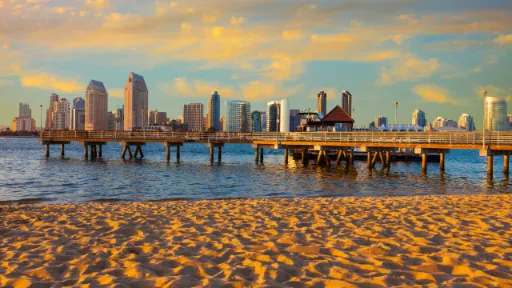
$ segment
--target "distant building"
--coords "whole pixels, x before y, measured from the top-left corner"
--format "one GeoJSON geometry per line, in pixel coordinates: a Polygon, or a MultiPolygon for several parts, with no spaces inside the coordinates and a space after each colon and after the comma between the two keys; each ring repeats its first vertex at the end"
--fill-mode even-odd
{"type": "Polygon", "coordinates": [[[143,128],[148,122],[148,89],[143,76],[131,72],[125,85],[124,98],[124,128],[129,131],[139,128],[143,128]]]}
{"type": "Polygon", "coordinates": [[[74,99],[73,100],[73,107],[71,111],[71,115],[70,128],[72,130],[85,130],[85,101],[82,97],[78,97],[74,99]]]}
{"type": "Polygon", "coordinates": [[[55,102],[54,101],[54,105],[52,113],[52,129],[57,130],[69,130],[70,126],[70,107],[69,103],[66,98],[62,98],[55,102]]]}
{"type": "Polygon", "coordinates": [[[186,104],[184,105],[183,114],[183,123],[187,124],[189,131],[193,131],[202,132],[204,128],[203,122],[204,112],[204,108],[203,104],[199,103],[189,103],[191,104],[186,104]]]}
{"type": "Polygon", "coordinates": [[[472,116],[468,114],[462,114],[459,118],[458,123],[458,127],[463,129],[467,131],[474,131],[475,129],[474,121],[472,116]]]}
{"type": "Polygon", "coordinates": [[[226,101],[226,110],[227,132],[251,132],[252,127],[251,120],[251,116],[250,103],[246,101],[236,100],[226,101]]]}
{"type": "Polygon", "coordinates": [[[155,115],[155,119],[154,124],[161,125],[167,123],[168,119],[167,117],[167,113],[165,112],[157,111],[155,115]]]}
{"type": "Polygon", "coordinates": [[[437,129],[444,128],[448,127],[457,128],[457,122],[453,120],[446,119],[442,117],[437,117],[432,123],[431,125],[433,129],[437,129]]]}
{"type": "Polygon", "coordinates": [[[46,117],[46,123],[45,125],[46,129],[52,129],[52,114],[54,106],[54,103],[58,101],[59,97],[57,94],[53,93],[50,96],[50,103],[47,110],[46,117]]]}
{"type": "Polygon", "coordinates": [[[226,118],[227,117],[223,116],[221,118],[220,116],[219,125],[220,129],[219,132],[225,132],[226,130],[226,118]]]}
{"type": "Polygon", "coordinates": [[[106,89],[103,83],[99,81],[91,80],[88,86],[86,92],[85,103],[85,131],[98,131],[107,130],[108,126],[108,94],[106,89]]]}
{"type": "Polygon", "coordinates": [[[372,122],[368,124],[370,125],[368,126],[370,130],[377,128],[375,126],[375,122],[372,122]]]}
{"type": "Polygon", "coordinates": [[[124,104],[122,107],[112,111],[112,115],[113,113],[115,123],[114,128],[115,131],[124,131],[124,104]]]}
{"type": "Polygon", "coordinates": [[[388,120],[387,117],[383,116],[380,116],[376,117],[374,124],[376,128],[380,127],[389,125],[388,124],[388,120]]]}
{"type": "Polygon", "coordinates": [[[207,129],[213,128],[213,131],[220,131],[221,129],[219,121],[220,121],[220,96],[218,92],[214,91],[210,96],[208,101],[207,114],[207,129]]]}
{"type": "Polygon", "coordinates": [[[153,109],[148,111],[148,120],[147,124],[150,125],[152,125],[156,123],[156,116],[157,110],[153,109]]]}
{"type": "Polygon", "coordinates": [[[252,132],[262,132],[262,125],[261,116],[261,112],[257,111],[253,111],[251,114],[252,126],[252,132]]]}
{"type": "Polygon", "coordinates": [[[351,118],[352,116],[352,95],[347,90],[343,90],[342,93],[342,108],[351,118]]]}
{"type": "Polygon", "coordinates": [[[281,105],[280,101],[270,101],[272,102],[267,102],[267,106],[266,117],[267,121],[266,122],[266,131],[269,132],[277,132],[279,128],[279,117],[280,105],[281,105]]]}
{"type": "Polygon", "coordinates": [[[413,111],[412,118],[412,124],[415,125],[422,127],[428,126],[427,125],[427,121],[425,112],[421,110],[417,109],[413,111]]]}
{"type": "Polygon", "coordinates": [[[354,120],[343,110],[341,106],[337,105],[327,114],[321,119],[318,115],[319,113],[305,111],[300,113],[301,119],[300,131],[305,132],[324,132],[349,131],[353,129],[354,120]]]}
{"type": "Polygon", "coordinates": [[[116,122],[115,120],[115,116],[113,112],[114,111],[108,111],[107,117],[108,121],[108,126],[107,130],[110,131],[115,131],[115,126],[116,122]]]}
{"type": "Polygon", "coordinates": [[[509,127],[510,127],[507,114],[507,103],[504,99],[492,97],[486,97],[484,107],[484,129],[487,131],[509,131],[509,127]]]}
{"type": "Polygon", "coordinates": [[[290,123],[289,131],[291,132],[295,132],[300,125],[300,110],[298,109],[290,109],[289,112],[290,116],[289,119],[290,123]]]}
{"type": "Polygon", "coordinates": [[[35,120],[31,117],[31,110],[29,104],[25,103],[19,103],[19,113],[18,117],[13,118],[12,122],[11,129],[14,132],[33,132],[37,129],[35,120]]]}
{"type": "Polygon", "coordinates": [[[326,112],[327,94],[323,91],[325,90],[322,90],[318,93],[317,98],[317,112],[323,114],[321,115],[325,116],[326,112]]]}
{"type": "Polygon", "coordinates": [[[263,111],[260,112],[261,116],[262,132],[268,132],[267,127],[267,112],[263,111]]]}
{"type": "Polygon", "coordinates": [[[508,115],[509,127],[509,131],[512,131],[512,115],[510,114],[508,115]]]}

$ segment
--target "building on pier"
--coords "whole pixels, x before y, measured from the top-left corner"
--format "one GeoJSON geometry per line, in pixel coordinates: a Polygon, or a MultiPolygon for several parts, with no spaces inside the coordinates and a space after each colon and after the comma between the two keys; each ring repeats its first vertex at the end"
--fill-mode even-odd
{"type": "Polygon", "coordinates": [[[300,125],[300,132],[328,132],[351,131],[353,128],[354,120],[338,105],[328,113],[325,117],[321,118],[319,117],[319,113],[314,112],[306,111],[300,113],[301,120],[300,125]]]}

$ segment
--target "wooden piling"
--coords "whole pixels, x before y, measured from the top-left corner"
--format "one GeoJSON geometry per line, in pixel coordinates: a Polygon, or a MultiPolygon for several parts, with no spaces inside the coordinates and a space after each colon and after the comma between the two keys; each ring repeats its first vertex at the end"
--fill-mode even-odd
{"type": "Polygon", "coordinates": [[[219,163],[222,161],[222,146],[218,146],[217,149],[218,149],[217,153],[218,151],[218,159],[217,159],[219,163]]]}
{"type": "Polygon", "coordinates": [[[137,144],[135,150],[134,154],[134,158],[137,158],[139,154],[139,152],[140,146],[138,145],[137,144]]]}
{"type": "Polygon", "coordinates": [[[88,145],[85,145],[84,143],[84,157],[87,161],[89,158],[89,154],[88,149],[89,151],[88,145]]]}
{"type": "Polygon", "coordinates": [[[379,152],[379,155],[380,161],[382,165],[382,167],[386,167],[385,161],[384,159],[383,152],[379,152]]]}
{"type": "Polygon", "coordinates": [[[391,166],[391,162],[390,164],[391,160],[390,151],[386,151],[386,160],[385,158],[386,162],[386,167],[390,167],[391,166]]]}
{"type": "Polygon", "coordinates": [[[327,151],[324,150],[323,152],[323,156],[324,160],[326,166],[329,167],[330,165],[330,161],[329,156],[327,152],[327,151]]]}
{"type": "Polygon", "coordinates": [[[372,159],[371,152],[367,152],[367,160],[368,164],[367,162],[368,169],[371,169],[372,167],[372,159]]]}
{"type": "Polygon", "coordinates": [[[487,175],[491,177],[492,179],[493,173],[493,156],[487,156],[487,175]]]}
{"type": "Polygon", "coordinates": [[[350,150],[349,153],[350,157],[349,155],[349,163],[352,164],[354,163],[354,159],[353,150],[350,150]]]}
{"type": "Polygon", "coordinates": [[[318,152],[317,161],[316,163],[317,165],[321,165],[321,163],[323,155],[323,151],[321,150],[319,151],[318,152]]]}
{"type": "Polygon", "coordinates": [[[440,154],[440,171],[445,171],[445,153],[443,152],[441,153],[440,154]]]}
{"type": "Polygon", "coordinates": [[[46,148],[45,153],[46,158],[50,157],[50,145],[48,144],[46,144],[46,148]]]}
{"type": "Polygon", "coordinates": [[[98,154],[99,158],[102,158],[102,146],[104,145],[98,145],[98,154]]]}
{"type": "Polygon", "coordinates": [[[336,161],[336,165],[340,165],[343,154],[343,152],[344,151],[340,150],[339,149],[336,161]]]}
{"type": "Polygon", "coordinates": [[[144,158],[144,154],[142,148],[142,146],[140,145],[138,145],[139,153],[141,159],[144,158]]]}
{"type": "Polygon", "coordinates": [[[288,149],[284,149],[284,164],[287,165],[288,163],[289,153],[288,149]]]}
{"type": "Polygon", "coordinates": [[[180,147],[179,143],[176,147],[176,157],[179,162],[180,159],[180,147]]]}
{"type": "Polygon", "coordinates": [[[302,149],[302,162],[305,167],[307,165],[309,160],[309,156],[308,149],[302,149]]]}
{"type": "Polygon", "coordinates": [[[170,161],[171,155],[170,147],[169,143],[166,143],[166,161],[170,161]]]}
{"type": "Polygon", "coordinates": [[[504,155],[504,160],[503,158],[504,164],[503,173],[508,176],[509,174],[509,155],[504,155]]]}
{"type": "Polygon", "coordinates": [[[214,161],[214,148],[212,145],[210,148],[210,162],[213,163],[214,161]]]}
{"type": "Polygon", "coordinates": [[[61,157],[64,157],[65,155],[65,144],[61,144],[61,157]]]}
{"type": "Polygon", "coordinates": [[[95,159],[96,157],[96,147],[95,145],[91,145],[91,150],[90,148],[91,152],[91,159],[95,159]]]}
{"type": "Polygon", "coordinates": [[[132,155],[131,149],[129,145],[126,146],[126,147],[129,157],[129,159],[132,159],[133,157],[133,153],[132,155]]]}
{"type": "MultiPolygon", "coordinates": [[[[121,158],[124,159],[125,159],[125,157],[127,150],[127,146],[124,146],[122,151],[121,158]]],[[[87,145],[85,149],[86,149],[87,152],[87,145]]]]}
{"type": "Polygon", "coordinates": [[[374,152],[374,156],[373,156],[371,164],[371,168],[374,168],[378,157],[379,152],[378,154],[378,152],[374,152]]]}
{"type": "Polygon", "coordinates": [[[421,155],[422,159],[422,171],[425,172],[427,171],[427,155],[426,153],[422,153],[421,155]]]}
{"type": "Polygon", "coordinates": [[[257,163],[259,159],[259,148],[256,148],[255,151],[255,162],[257,163]]]}
{"type": "Polygon", "coordinates": [[[260,163],[263,163],[264,161],[264,148],[259,148],[261,149],[260,152],[260,156],[259,154],[260,158],[260,163]]]}

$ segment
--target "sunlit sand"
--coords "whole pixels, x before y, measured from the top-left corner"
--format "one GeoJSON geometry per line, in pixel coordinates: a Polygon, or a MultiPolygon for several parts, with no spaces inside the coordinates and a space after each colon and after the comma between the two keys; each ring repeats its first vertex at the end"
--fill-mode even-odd
{"type": "Polygon", "coordinates": [[[221,287],[273,286],[292,287],[382,287],[406,285],[473,287],[512,287],[512,195],[479,195],[473,196],[366,197],[293,199],[221,200],[159,202],[0,206],[0,286],[29,287],[51,287],[53,283],[68,286],[164,287],[191,287],[198,286],[221,287]]]}

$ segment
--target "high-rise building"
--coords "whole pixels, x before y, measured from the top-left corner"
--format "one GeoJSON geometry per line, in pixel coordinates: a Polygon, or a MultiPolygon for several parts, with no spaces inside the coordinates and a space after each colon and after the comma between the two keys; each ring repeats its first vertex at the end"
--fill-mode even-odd
{"type": "Polygon", "coordinates": [[[262,132],[261,114],[262,113],[258,111],[254,111],[251,113],[252,125],[252,132],[262,132]]]}
{"type": "Polygon", "coordinates": [[[154,124],[161,125],[165,124],[168,120],[167,118],[167,114],[168,113],[164,112],[157,111],[155,116],[155,120],[154,124]]]}
{"type": "Polygon", "coordinates": [[[116,126],[114,111],[108,111],[107,117],[108,119],[108,126],[107,130],[110,131],[115,131],[116,126]]]}
{"type": "Polygon", "coordinates": [[[31,132],[36,131],[36,124],[35,120],[31,117],[31,110],[29,104],[23,103],[19,103],[19,113],[18,117],[13,118],[12,123],[11,130],[14,132],[21,132],[19,131],[27,132],[31,132]]]}
{"type": "Polygon", "coordinates": [[[73,100],[73,107],[71,111],[71,116],[70,129],[73,130],[85,130],[85,101],[82,97],[78,97],[74,99],[73,100]]]}
{"type": "Polygon", "coordinates": [[[220,117],[219,126],[221,130],[219,131],[221,132],[225,132],[226,130],[226,118],[227,117],[224,116],[220,117]]]}
{"type": "Polygon", "coordinates": [[[422,127],[428,126],[427,125],[427,121],[425,112],[421,110],[417,109],[416,108],[413,112],[412,117],[412,124],[415,125],[422,127]]]}
{"type": "Polygon", "coordinates": [[[52,113],[52,129],[57,130],[69,130],[70,126],[69,124],[70,118],[70,107],[69,103],[66,98],[62,98],[55,102],[54,101],[54,105],[52,113]]]}
{"type": "Polygon", "coordinates": [[[509,127],[509,131],[512,131],[512,116],[510,113],[508,116],[509,127]]]}
{"type": "Polygon", "coordinates": [[[268,131],[267,128],[267,112],[263,111],[259,113],[261,114],[261,116],[262,132],[266,132],[268,131]]]}
{"type": "Polygon", "coordinates": [[[432,128],[437,129],[447,127],[451,127],[456,128],[457,126],[457,122],[453,120],[442,118],[444,117],[437,117],[432,123],[432,128]]]}
{"type": "Polygon", "coordinates": [[[251,132],[252,125],[251,122],[251,118],[250,103],[246,101],[236,100],[226,101],[226,119],[227,125],[226,123],[227,132],[251,132]]]}
{"type": "Polygon", "coordinates": [[[484,105],[484,129],[487,131],[509,131],[509,124],[507,114],[507,103],[504,99],[493,97],[486,97],[484,105]]]}
{"type": "Polygon", "coordinates": [[[279,117],[279,123],[280,127],[279,132],[290,132],[290,112],[288,103],[288,99],[285,99],[281,100],[281,101],[279,117]]]}
{"type": "Polygon", "coordinates": [[[475,129],[474,121],[472,116],[464,113],[464,114],[461,115],[458,121],[458,127],[464,129],[468,131],[474,131],[475,129]]]}
{"type": "Polygon", "coordinates": [[[376,118],[374,122],[375,127],[379,127],[386,126],[388,125],[388,121],[387,117],[383,116],[380,116],[376,117],[376,118]]]}
{"type": "Polygon", "coordinates": [[[156,124],[156,118],[157,110],[153,109],[149,111],[148,112],[148,120],[147,124],[151,125],[156,124]]]}
{"type": "Polygon", "coordinates": [[[317,98],[317,113],[321,113],[324,117],[326,114],[326,110],[327,94],[323,91],[325,90],[322,90],[318,93],[317,98]]]}
{"type": "Polygon", "coordinates": [[[59,97],[57,94],[53,93],[50,96],[50,102],[48,110],[47,108],[46,122],[46,126],[45,124],[46,129],[52,129],[52,115],[54,104],[54,103],[58,101],[59,97]]]}
{"type": "Polygon", "coordinates": [[[129,131],[143,127],[148,124],[148,89],[143,76],[133,73],[130,73],[127,81],[125,85],[124,98],[124,128],[129,131]]]}
{"type": "Polygon", "coordinates": [[[220,129],[219,121],[220,119],[220,96],[218,92],[214,91],[209,98],[208,102],[207,121],[207,129],[212,129],[215,131],[219,131],[220,129]]]}
{"type": "Polygon", "coordinates": [[[25,117],[32,118],[31,111],[29,104],[25,103],[19,103],[19,117],[25,117]]]}
{"type": "Polygon", "coordinates": [[[267,107],[266,116],[267,120],[266,127],[267,127],[266,131],[269,132],[278,132],[279,128],[279,121],[280,105],[281,105],[280,101],[270,101],[272,102],[267,102],[267,107]]]}
{"type": "Polygon", "coordinates": [[[291,132],[295,132],[297,127],[300,126],[300,110],[298,109],[291,109],[289,110],[290,116],[290,126],[289,131],[291,132]]]}
{"type": "Polygon", "coordinates": [[[112,111],[112,112],[114,119],[115,124],[114,125],[114,130],[117,131],[124,131],[124,104],[123,106],[112,111]]]}
{"type": "Polygon", "coordinates": [[[197,131],[199,132],[203,131],[203,121],[204,109],[203,104],[199,103],[189,103],[191,104],[186,104],[184,105],[183,114],[183,122],[188,125],[189,132],[190,131],[197,131]]]}
{"type": "Polygon", "coordinates": [[[343,89],[341,99],[342,97],[342,108],[351,118],[352,116],[352,96],[350,92],[346,90],[344,90],[343,89]]]}
{"type": "Polygon", "coordinates": [[[99,81],[91,80],[88,86],[86,91],[85,104],[85,131],[100,131],[108,129],[108,94],[106,89],[103,83],[99,81]]]}

